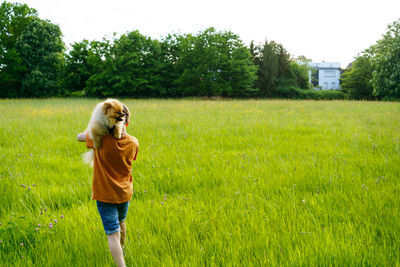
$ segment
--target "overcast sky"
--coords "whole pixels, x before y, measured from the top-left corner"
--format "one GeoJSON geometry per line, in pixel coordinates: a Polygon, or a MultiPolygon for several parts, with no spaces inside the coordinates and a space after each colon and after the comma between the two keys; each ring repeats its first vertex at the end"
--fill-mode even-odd
{"type": "Polygon", "coordinates": [[[196,33],[209,27],[215,27],[218,31],[229,30],[239,35],[247,46],[253,39],[256,44],[264,42],[266,38],[280,43],[294,56],[303,55],[315,62],[330,61],[340,62],[343,69],[361,51],[376,42],[386,30],[387,25],[400,18],[400,0],[272,0],[200,0],[196,1],[186,0],[63,0],[14,0],[20,3],[25,3],[38,11],[40,17],[59,25],[64,35],[64,41],[67,45],[84,39],[93,40],[99,40],[105,36],[111,39],[114,32],[119,35],[136,29],[142,34],[159,40],[169,33],[196,33]]]}

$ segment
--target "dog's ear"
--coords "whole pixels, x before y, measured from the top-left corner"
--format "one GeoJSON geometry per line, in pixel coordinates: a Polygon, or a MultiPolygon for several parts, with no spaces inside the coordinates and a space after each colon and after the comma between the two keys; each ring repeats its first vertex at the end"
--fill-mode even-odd
{"type": "Polygon", "coordinates": [[[103,110],[104,114],[108,114],[107,113],[110,108],[112,108],[112,104],[109,102],[105,102],[103,105],[103,110]]]}

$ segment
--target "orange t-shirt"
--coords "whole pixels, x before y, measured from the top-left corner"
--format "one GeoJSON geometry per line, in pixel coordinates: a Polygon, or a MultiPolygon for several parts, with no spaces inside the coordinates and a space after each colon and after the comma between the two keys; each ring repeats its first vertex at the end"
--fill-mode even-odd
{"type": "MultiPolygon", "coordinates": [[[[108,203],[114,203],[116,204],[126,202],[130,200],[133,193],[132,180],[132,176],[131,172],[132,168],[132,161],[136,159],[139,147],[138,141],[135,137],[125,134],[119,139],[114,138],[112,135],[103,135],[101,147],[98,149],[94,149],[94,165],[93,176],[92,199],[108,203]]],[[[89,148],[94,148],[93,141],[87,132],[86,137],[86,146],[89,148]]]]}

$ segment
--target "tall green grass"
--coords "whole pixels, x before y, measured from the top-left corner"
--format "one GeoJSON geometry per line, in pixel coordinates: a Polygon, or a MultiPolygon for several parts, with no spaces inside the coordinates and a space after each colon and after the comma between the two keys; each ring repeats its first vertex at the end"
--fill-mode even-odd
{"type": "MultiPolygon", "coordinates": [[[[400,266],[400,250],[400,103],[333,101],[265,101],[259,100],[209,101],[187,100],[123,100],[132,111],[132,121],[127,131],[140,141],[140,151],[133,170],[135,192],[128,212],[126,259],[128,266],[232,266],[289,265],[294,266],[343,265],[400,266]]],[[[0,100],[0,262],[2,266],[114,266],[94,200],[90,200],[92,169],[81,162],[81,154],[86,151],[85,145],[76,141],[76,134],[85,129],[96,100],[76,99],[51,99],[47,100],[0,100]]]]}

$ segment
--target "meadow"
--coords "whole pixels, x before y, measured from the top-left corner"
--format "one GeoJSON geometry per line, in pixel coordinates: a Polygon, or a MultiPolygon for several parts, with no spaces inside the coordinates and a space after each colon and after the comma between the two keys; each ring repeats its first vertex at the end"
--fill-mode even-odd
{"type": "MultiPolygon", "coordinates": [[[[400,266],[400,103],[381,102],[326,101],[245,100],[141,100],[121,99],[133,113],[128,133],[138,138],[140,145],[139,155],[133,166],[133,180],[134,192],[127,219],[126,261],[128,266],[307,266],[325,265],[348,266],[400,266]]],[[[95,202],[91,198],[92,169],[81,161],[81,154],[87,151],[85,144],[76,141],[76,135],[85,129],[92,110],[98,99],[28,99],[24,100],[0,100],[0,266],[114,266],[95,202]]]]}

